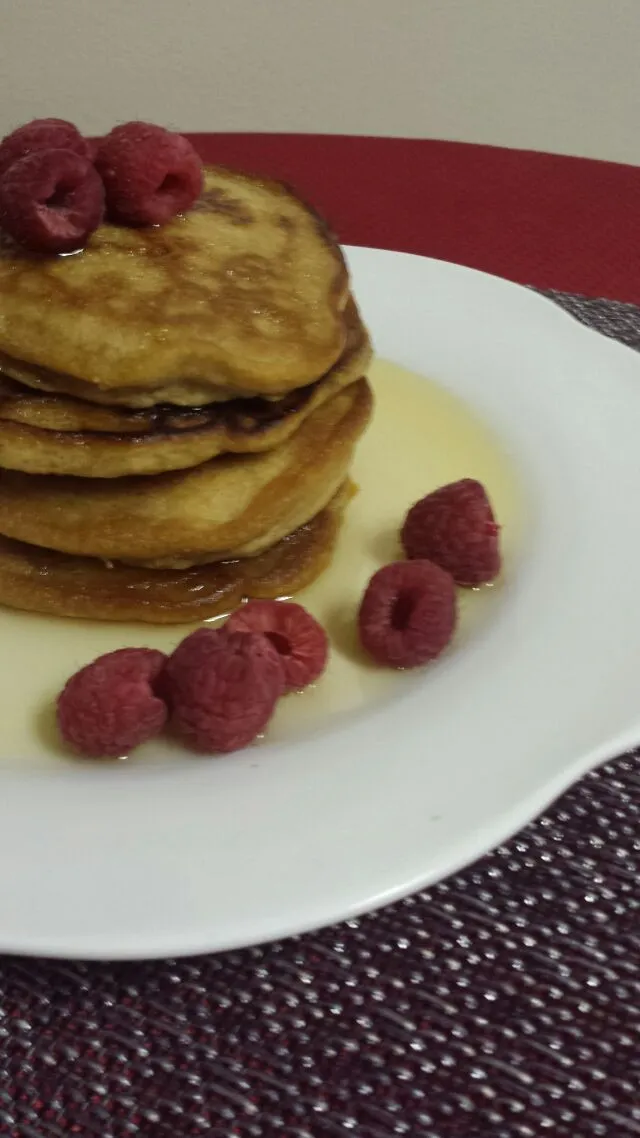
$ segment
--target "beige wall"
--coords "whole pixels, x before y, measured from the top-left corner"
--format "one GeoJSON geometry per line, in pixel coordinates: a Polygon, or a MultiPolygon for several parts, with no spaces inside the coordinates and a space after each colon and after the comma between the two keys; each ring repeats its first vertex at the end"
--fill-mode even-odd
{"type": "Polygon", "coordinates": [[[101,132],[117,121],[140,116],[183,129],[305,131],[442,137],[558,151],[640,163],[640,0],[0,0],[0,133],[34,116],[55,115],[74,119],[88,131],[101,132]]]}

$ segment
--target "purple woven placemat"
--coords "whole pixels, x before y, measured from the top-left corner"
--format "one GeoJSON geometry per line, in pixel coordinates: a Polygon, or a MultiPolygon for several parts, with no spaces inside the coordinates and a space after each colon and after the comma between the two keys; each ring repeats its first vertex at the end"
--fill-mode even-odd
{"type": "MultiPolygon", "coordinates": [[[[367,1138],[534,1138],[546,1134],[561,1138],[624,1138],[640,1134],[640,770],[637,755],[627,755],[588,776],[544,816],[499,850],[439,886],[369,917],[283,943],[225,955],[146,964],[90,965],[5,958],[0,964],[0,1135],[10,1138],[58,1138],[63,1135],[168,1138],[207,1134],[227,1138],[327,1138],[351,1134],[367,1138]]],[[[630,305],[552,295],[582,321],[634,346],[640,346],[640,311],[630,305]]]]}

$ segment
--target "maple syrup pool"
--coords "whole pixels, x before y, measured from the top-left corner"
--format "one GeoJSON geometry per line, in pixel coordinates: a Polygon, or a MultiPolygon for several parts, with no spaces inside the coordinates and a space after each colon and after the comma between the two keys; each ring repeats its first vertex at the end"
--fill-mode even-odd
{"type": "MultiPolygon", "coordinates": [[[[360,490],[349,506],[332,565],[313,586],[296,596],[327,629],[332,644],[328,671],[314,688],[282,700],[267,736],[274,742],[321,728],[332,717],[380,703],[409,681],[406,674],[379,668],[367,661],[357,644],[356,616],[360,598],[370,576],[382,565],[401,556],[399,529],[410,504],[440,485],[466,477],[478,478],[486,487],[500,525],[504,572],[491,589],[460,590],[460,621],[451,651],[460,651],[482,621],[489,619],[515,561],[523,522],[523,497],[517,470],[490,429],[466,405],[437,384],[383,360],[375,360],[369,373],[375,396],[374,418],[358,447],[352,475],[360,490]]],[[[169,651],[190,631],[190,626],[132,625],[50,618],[0,609],[0,633],[8,666],[0,707],[3,727],[2,765],[50,765],[66,755],[57,737],[54,715],[54,699],[69,675],[98,655],[125,646],[147,645],[169,651]]],[[[176,747],[163,738],[136,750],[135,762],[176,759],[176,747]]]]}

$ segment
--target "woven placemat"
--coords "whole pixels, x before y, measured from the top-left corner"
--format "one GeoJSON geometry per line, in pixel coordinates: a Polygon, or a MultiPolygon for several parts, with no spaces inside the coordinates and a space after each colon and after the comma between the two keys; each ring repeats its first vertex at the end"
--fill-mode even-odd
{"type": "MultiPolygon", "coordinates": [[[[627,755],[587,776],[548,813],[494,853],[439,886],[371,916],[318,933],[261,948],[212,957],[147,964],[94,965],[5,958],[0,963],[0,1136],[30,1138],[217,1135],[226,1138],[321,1138],[352,1134],[368,1138],[538,1138],[624,1138],[640,1134],[640,770],[636,755],[627,755]]],[[[553,294],[553,298],[584,322],[635,347],[640,346],[640,310],[628,305],[553,294]]]]}

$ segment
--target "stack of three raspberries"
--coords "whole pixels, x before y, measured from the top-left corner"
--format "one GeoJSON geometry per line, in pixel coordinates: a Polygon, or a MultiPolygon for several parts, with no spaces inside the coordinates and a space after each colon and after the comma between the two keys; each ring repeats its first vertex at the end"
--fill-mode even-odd
{"type": "Polygon", "coordinates": [[[83,137],[74,124],[56,118],[36,120],[17,129],[0,143],[0,227],[20,245],[34,253],[69,253],[81,249],[105,217],[114,223],[132,226],[162,225],[191,207],[202,190],[202,160],[185,137],[152,124],[131,122],[115,127],[107,136],[94,142],[83,137]]]}

